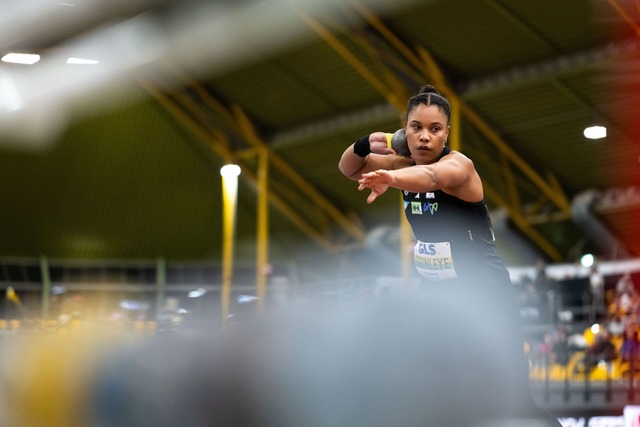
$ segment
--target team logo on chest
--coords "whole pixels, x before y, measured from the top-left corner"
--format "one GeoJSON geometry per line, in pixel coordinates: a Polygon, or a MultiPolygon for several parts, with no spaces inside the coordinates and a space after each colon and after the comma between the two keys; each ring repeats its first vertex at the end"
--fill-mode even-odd
{"type": "MultiPolygon", "coordinates": [[[[413,199],[418,199],[409,201],[405,200],[405,208],[410,205],[411,207],[411,214],[416,215],[421,215],[424,213],[428,213],[433,216],[437,212],[438,208],[438,202],[424,201],[422,200],[429,199],[435,199],[435,194],[431,192],[426,192],[428,193],[416,193],[413,197],[413,199]],[[420,196],[424,194],[424,198],[420,196]]],[[[409,193],[405,191],[405,196],[409,193]]]]}
{"type": "Polygon", "coordinates": [[[437,213],[438,207],[438,203],[426,202],[425,202],[423,206],[423,210],[424,212],[428,212],[432,215],[434,215],[436,211],[437,213]]]}

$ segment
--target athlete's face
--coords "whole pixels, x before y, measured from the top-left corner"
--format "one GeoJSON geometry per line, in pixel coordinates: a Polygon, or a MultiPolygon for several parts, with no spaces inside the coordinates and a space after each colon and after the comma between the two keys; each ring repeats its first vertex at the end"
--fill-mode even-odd
{"type": "Polygon", "coordinates": [[[409,149],[416,164],[430,164],[435,162],[443,151],[449,131],[447,117],[437,106],[433,105],[418,104],[409,114],[406,126],[406,135],[409,149]]]}

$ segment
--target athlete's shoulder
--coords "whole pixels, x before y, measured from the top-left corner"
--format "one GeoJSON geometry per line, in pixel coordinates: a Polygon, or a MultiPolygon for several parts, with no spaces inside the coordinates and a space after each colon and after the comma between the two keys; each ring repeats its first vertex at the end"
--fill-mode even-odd
{"type": "Polygon", "coordinates": [[[446,158],[450,159],[451,158],[468,158],[465,154],[461,152],[456,150],[451,149],[441,158],[445,159],[446,158]]]}
{"type": "Polygon", "coordinates": [[[473,161],[467,156],[461,152],[455,150],[451,150],[441,158],[440,161],[453,161],[458,162],[463,165],[469,167],[473,167],[473,161]]]}

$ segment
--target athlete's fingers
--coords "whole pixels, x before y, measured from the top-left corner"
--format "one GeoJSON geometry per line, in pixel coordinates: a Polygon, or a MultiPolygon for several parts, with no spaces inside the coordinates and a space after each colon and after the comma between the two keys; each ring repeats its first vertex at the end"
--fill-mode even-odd
{"type": "Polygon", "coordinates": [[[377,154],[386,155],[392,155],[396,156],[397,154],[397,153],[394,149],[385,147],[378,150],[377,154]]]}
{"type": "Polygon", "coordinates": [[[371,187],[372,185],[376,185],[374,184],[375,180],[372,178],[360,178],[362,179],[358,180],[359,185],[365,187],[371,187]]]}
{"type": "Polygon", "coordinates": [[[370,179],[376,175],[376,172],[374,171],[372,172],[370,172],[362,174],[361,179],[362,180],[370,179]]]}

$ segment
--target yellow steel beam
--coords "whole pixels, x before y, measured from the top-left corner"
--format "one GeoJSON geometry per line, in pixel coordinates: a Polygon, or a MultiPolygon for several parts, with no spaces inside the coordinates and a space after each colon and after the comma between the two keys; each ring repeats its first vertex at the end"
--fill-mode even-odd
{"type": "Polygon", "coordinates": [[[315,19],[303,13],[302,17],[313,30],[342,57],[349,64],[379,93],[386,98],[388,102],[400,111],[405,108],[404,101],[398,95],[390,91],[383,82],[379,79],[347,48],[328,30],[315,19]]]}
{"type": "Polygon", "coordinates": [[[207,131],[200,126],[183,110],[161,91],[145,81],[138,80],[138,84],[150,93],[167,111],[181,122],[189,130],[209,147],[215,154],[226,162],[231,162],[233,158],[233,154],[228,149],[224,141],[220,138],[222,134],[214,134],[207,131]]]}
{"type": "Polygon", "coordinates": [[[212,110],[228,124],[233,124],[234,120],[232,115],[225,106],[212,96],[210,94],[199,82],[183,71],[181,69],[170,64],[166,64],[165,67],[175,76],[192,88],[201,100],[204,101],[205,105],[212,110]]]}
{"type": "Polygon", "coordinates": [[[549,198],[562,211],[570,211],[570,203],[564,193],[564,192],[548,184],[532,167],[510,148],[500,135],[479,116],[474,110],[462,103],[461,104],[463,113],[468,120],[472,123],[503,153],[508,157],[515,166],[549,198]]]}
{"type": "MultiPolygon", "coordinates": [[[[423,46],[417,46],[416,49],[420,60],[423,64],[420,69],[425,71],[424,72],[425,77],[429,77],[432,82],[445,97],[451,99],[457,98],[456,94],[450,86],[445,76],[440,67],[428,51],[423,46]]],[[[459,104],[461,102],[458,97],[459,104]]]]}
{"type": "MultiPolygon", "coordinates": [[[[241,176],[246,179],[256,188],[258,180],[255,174],[248,165],[236,158],[233,153],[210,132],[206,129],[190,115],[186,113],[183,109],[165,94],[151,85],[139,80],[139,84],[145,89],[171,114],[177,119],[196,137],[212,149],[216,155],[224,160],[229,162],[234,160],[242,168],[243,172],[241,176]]],[[[294,210],[277,194],[270,190],[268,190],[268,200],[285,215],[297,227],[328,252],[336,255],[340,253],[340,248],[324,235],[320,233],[299,214],[294,210]]]]}
{"type": "Polygon", "coordinates": [[[376,15],[372,12],[358,0],[352,0],[351,4],[367,21],[371,25],[417,70],[421,69],[423,65],[415,55],[411,49],[380,21],[376,15]]]}
{"type": "MultiPolygon", "coordinates": [[[[313,186],[283,159],[274,153],[270,151],[270,159],[276,169],[281,173],[292,183],[296,186],[306,195],[324,212],[334,219],[343,229],[359,240],[363,240],[367,236],[359,223],[355,223],[344,215],[313,186]]],[[[242,129],[244,138],[258,150],[268,150],[265,143],[258,137],[251,122],[242,109],[235,104],[232,108],[237,121],[242,129]]]]}
{"type": "MultiPolygon", "coordinates": [[[[382,89],[376,88],[387,99],[393,98],[402,101],[408,98],[406,86],[402,80],[397,77],[397,71],[389,68],[388,63],[399,69],[404,73],[411,76],[417,81],[423,78],[412,67],[405,62],[398,60],[393,56],[384,51],[373,46],[369,40],[358,32],[351,31],[339,22],[331,19],[330,23],[333,28],[338,28],[343,33],[360,48],[367,53],[373,59],[376,64],[380,65],[379,70],[383,75],[384,81],[380,81],[380,86],[382,89]]],[[[361,71],[360,62],[353,67],[357,71],[361,71]]],[[[405,105],[397,105],[397,109],[401,111],[404,109],[405,105]]],[[[345,52],[349,51],[345,45],[343,45],[345,52]]],[[[368,75],[363,75],[364,79],[368,79],[368,75]]],[[[339,43],[337,39],[334,40],[339,43]]],[[[349,53],[350,56],[355,57],[349,53]]],[[[369,70],[365,67],[368,72],[369,70]]]]}
{"type": "Polygon", "coordinates": [[[509,216],[519,229],[528,237],[555,262],[561,262],[564,258],[562,254],[551,244],[536,230],[532,226],[528,221],[521,213],[519,207],[512,205],[500,195],[500,192],[496,190],[490,185],[486,183],[484,185],[484,190],[487,197],[491,199],[497,204],[506,209],[509,216]]]}
{"type": "Polygon", "coordinates": [[[265,150],[260,153],[258,160],[257,179],[258,179],[257,206],[257,244],[256,267],[256,295],[259,299],[258,304],[259,309],[263,307],[266,293],[268,261],[269,259],[269,215],[268,202],[269,180],[269,153],[265,150]]]}
{"type": "Polygon", "coordinates": [[[500,157],[502,165],[502,175],[506,177],[506,187],[509,198],[511,205],[516,206],[520,206],[520,198],[516,186],[515,178],[512,171],[511,165],[506,157],[503,153],[500,157]]]}
{"type": "Polygon", "coordinates": [[[452,99],[450,102],[451,111],[450,130],[448,138],[450,148],[457,151],[461,150],[462,143],[461,140],[461,120],[460,107],[458,99],[452,99]]]}

